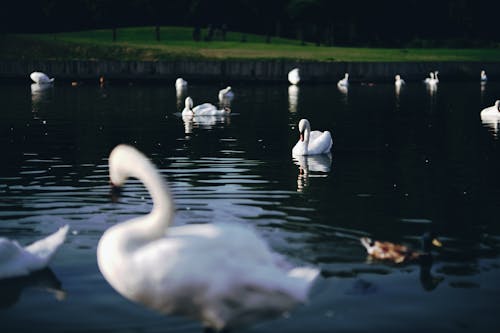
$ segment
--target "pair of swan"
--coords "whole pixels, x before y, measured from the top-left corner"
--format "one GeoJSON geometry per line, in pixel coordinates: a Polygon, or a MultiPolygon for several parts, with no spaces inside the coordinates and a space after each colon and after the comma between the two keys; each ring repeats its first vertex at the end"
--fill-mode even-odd
{"type": "Polygon", "coordinates": [[[10,278],[24,276],[28,275],[33,272],[38,271],[46,267],[58,249],[65,241],[69,226],[65,225],[56,232],[23,248],[17,241],[10,240],[6,238],[0,238],[0,279],[10,278]]]}
{"type": "Polygon", "coordinates": [[[223,109],[219,109],[214,105],[210,103],[204,103],[200,105],[193,107],[193,102],[192,98],[188,96],[185,100],[185,106],[182,112],[182,117],[191,116],[222,116],[229,115],[232,110],[228,107],[224,107],[223,109]]]}
{"type": "Polygon", "coordinates": [[[309,155],[326,154],[330,153],[331,148],[333,144],[331,133],[327,131],[322,132],[317,130],[311,131],[310,122],[306,119],[301,119],[298,124],[299,136],[299,140],[292,149],[292,156],[300,156],[309,155]]]}
{"type": "Polygon", "coordinates": [[[319,272],[316,268],[302,267],[293,268],[280,257],[271,251],[268,245],[251,229],[234,223],[206,224],[194,224],[171,227],[176,209],[168,186],[156,168],[145,155],[129,145],[119,145],[112,150],[109,159],[109,171],[112,185],[122,186],[129,177],[138,178],[145,186],[153,199],[153,207],[150,213],[110,227],[102,236],[97,247],[97,259],[99,268],[106,280],[123,296],[165,314],[182,315],[201,321],[205,326],[217,330],[238,327],[266,317],[276,316],[307,300],[307,294],[319,272]]]}
{"type": "Polygon", "coordinates": [[[300,81],[300,72],[298,68],[295,68],[290,71],[289,70],[288,77],[288,81],[293,85],[297,85],[300,81]]]}

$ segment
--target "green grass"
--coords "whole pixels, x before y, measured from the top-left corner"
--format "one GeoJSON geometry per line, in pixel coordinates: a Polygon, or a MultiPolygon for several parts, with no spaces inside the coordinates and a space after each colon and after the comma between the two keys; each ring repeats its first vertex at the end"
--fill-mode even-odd
{"type": "MultiPolygon", "coordinates": [[[[272,38],[270,43],[265,43],[265,36],[228,32],[226,36],[226,41],[216,40],[210,42],[204,41],[196,42],[192,40],[192,28],[174,27],[161,27],[161,41],[156,41],[153,27],[136,27],[117,29],[117,41],[112,42],[112,33],[110,29],[50,34],[5,34],[0,36],[0,59],[7,60],[19,59],[34,60],[50,59],[55,60],[85,59],[102,60],[161,60],[184,59],[245,59],[250,60],[281,59],[311,61],[350,61],[357,62],[380,61],[398,62],[409,61],[477,61],[484,62],[500,60],[500,49],[416,49],[362,48],[317,46],[311,43],[304,45],[297,40],[278,38],[272,38]],[[244,35],[247,42],[241,42],[244,35]]],[[[202,31],[202,36],[206,36],[206,31],[202,31]]]]}

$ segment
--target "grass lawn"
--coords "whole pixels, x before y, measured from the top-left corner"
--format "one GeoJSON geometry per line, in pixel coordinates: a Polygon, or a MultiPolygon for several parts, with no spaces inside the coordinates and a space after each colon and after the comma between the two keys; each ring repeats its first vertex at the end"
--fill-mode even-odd
{"type": "MultiPolygon", "coordinates": [[[[225,41],[219,40],[194,42],[192,38],[193,28],[175,27],[161,27],[161,41],[156,41],[154,27],[135,27],[133,28],[118,28],[116,41],[112,42],[112,33],[111,29],[49,34],[0,34],[0,59],[7,60],[23,59],[28,60],[40,60],[44,59],[59,60],[79,59],[84,60],[160,60],[183,59],[233,59],[248,60],[281,59],[311,61],[351,61],[355,62],[384,61],[402,62],[407,61],[476,61],[481,62],[500,61],[500,48],[490,49],[416,49],[361,48],[316,46],[313,42],[302,45],[299,40],[272,38],[270,43],[266,43],[265,36],[235,32],[227,32],[225,41]],[[242,42],[243,37],[246,41],[242,42]]],[[[202,36],[206,36],[206,30],[202,30],[202,36]]]]}

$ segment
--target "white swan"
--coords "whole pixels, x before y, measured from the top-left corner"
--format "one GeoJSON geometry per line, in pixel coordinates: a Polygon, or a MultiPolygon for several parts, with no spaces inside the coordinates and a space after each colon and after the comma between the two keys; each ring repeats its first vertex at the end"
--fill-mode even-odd
{"type": "Polygon", "coordinates": [[[398,73],[396,76],[395,74],[395,85],[396,87],[400,87],[405,84],[405,82],[398,73]]]}
{"type": "Polygon", "coordinates": [[[231,110],[229,107],[224,107],[223,109],[219,109],[214,105],[210,103],[204,103],[200,105],[193,107],[193,102],[192,98],[188,96],[185,100],[185,107],[182,112],[182,116],[194,115],[201,116],[219,116],[226,115],[230,114],[231,110]]]}
{"type": "Polygon", "coordinates": [[[349,83],[348,79],[349,75],[350,74],[346,73],[345,74],[344,78],[340,80],[337,83],[337,85],[340,89],[340,87],[348,87],[349,83]]]}
{"type": "Polygon", "coordinates": [[[167,184],[153,164],[141,153],[131,146],[119,145],[111,153],[109,159],[109,171],[112,184],[121,186],[130,176],[141,180],[152,196],[153,207],[150,213],[110,227],[100,239],[97,250],[97,259],[100,270],[108,282],[126,298],[143,304],[162,313],[187,316],[199,320],[205,325],[214,329],[233,328],[272,315],[278,315],[307,300],[307,294],[319,272],[314,268],[284,268],[288,265],[270,250],[267,244],[252,230],[237,224],[193,224],[169,228],[174,216],[175,208],[167,184]]]}
{"type": "Polygon", "coordinates": [[[288,80],[291,84],[296,85],[300,82],[300,73],[298,68],[295,68],[290,71],[289,70],[288,76],[288,80]]]}
{"type": "Polygon", "coordinates": [[[500,119],[500,100],[497,100],[494,105],[483,109],[480,114],[481,119],[482,123],[488,127],[490,127],[494,134],[496,137],[496,135],[498,131],[500,119]]]}
{"type": "Polygon", "coordinates": [[[28,275],[32,272],[40,270],[47,266],[59,247],[64,243],[69,227],[67,224],[56,232],[23,248],[17,241],[10,240],[6,238],[0,238],[0,279],[9,278],[28,275]]]}
{"type": "Polygon", "coordinates": [[[232,90],[231,86],[229,86],[225,88],[220,90],[218,94],[219,101],[221,102],[226,101],[230,101],[234,98],[234,94],[232,90]]]}
{"type": "Polygon", "coordinates": [[[299,140],[296,144],[292,149],[292,156],[308,155],[325,154],[329,153],[333,143],[331,135],[329,131],[311,131],[310,124],[307,119],[301,119],[299,123],[298,127],[300,134],[299,140]]]}
{"type": "Polygon", "coordinates": [[[481,83],[483,83],[487,82],[488,79],[486,74],[485,70],[481,70],[480,79],[481,77],[481,83]]]}
{"type": "Polygon", "coordinates": [[[45,73],[39,72],[33,72],[30,74],[30,78],[36,83],[41,84],[46,84],[54,82],[54,78],[49,78],[45,73]]]}
{"type": "Polygon", "coordinates": [[[435,83],[434,72],[430,72],[428,77],[424,80],[424,83],[429,84],[433,84],[435,83]]]}
{"type": "Polygon", "coordinates": [[[187,88],[188,83],[187,82],[187,81],[182,78],[177,78],[175,82],[175,85],[176,89],[181,90],[187,88]]]}

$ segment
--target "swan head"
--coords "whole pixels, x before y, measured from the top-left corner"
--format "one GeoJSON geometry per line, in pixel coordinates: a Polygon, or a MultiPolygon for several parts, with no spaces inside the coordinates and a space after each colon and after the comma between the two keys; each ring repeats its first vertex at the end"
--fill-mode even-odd
{"type": "Polygon", "coordinates": [[[190,109],[190,111],[193,107],[193,102],[192,98],[188,96],[187,98],[186,96],[185,103],[185,108],[190,109]]]}
{"type": "Polygon", "coordinates": [[[223,108],[224,110],[225,111],[228,113],[231,113],[231,108],[227,106],[226,106],[223,108]]]}
{"type": "Polygon", "coordinates": [[[126,166],[130,164],[130,156],[134,155],[138,153],[133,147],[124,144],[120,144],[113,149],[109,157],[109,168],[110,182],[112,186],[113,190],[111,191],[115,194],[120,191],[118,190],[125,182],[129,178],[130,174],[127,170],[126,166]]]}
{"type": "Polygon", "coordinates": [[[310,124],[308,120],[306,119],[302,119],[299,121],[298,130],[299,128],[300,137],[300,141],[304,141],[305,137],[304,133],[305,135],[306,130],[310,130],[310,124]]]}
{"type": "Polygon", "coordinates": [[[495,105],[496,109],[500,112],[500,100],[496,100],[495,105]]]}
{"type": "Polygon", "coordinates": [[[395,80],[399,81],[401,78],[399,74],[395,75],[395,80]]]}
{"type": "Polygon", "coordinates": [[[345,78],[348,79],[349,75],[349,73],[345,73],[345,78]]]}

